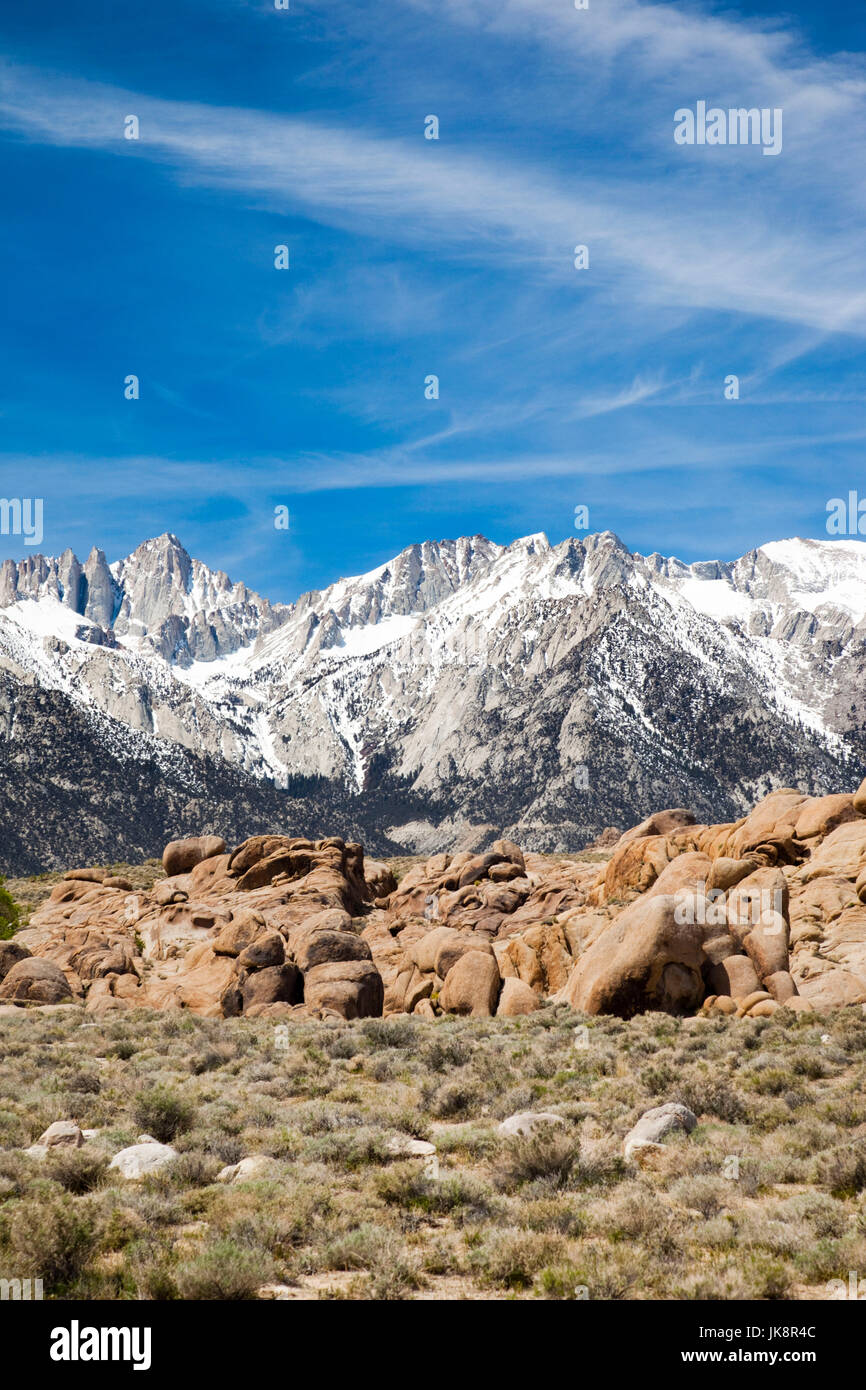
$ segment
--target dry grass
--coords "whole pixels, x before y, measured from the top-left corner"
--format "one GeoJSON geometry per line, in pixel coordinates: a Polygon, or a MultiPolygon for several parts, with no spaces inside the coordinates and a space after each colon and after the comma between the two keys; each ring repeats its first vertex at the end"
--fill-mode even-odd
{"type": "Polygon", "coordinates": [[[532,1017],[509,1020],[389,1020],[293,1024],[287,1050],[267,1022],[199,1019],[186,1014],[138,1012],[93,1021],[76,1008],[4,1019],[0,1091],[0,1277],[42,1276],[48,1297],[243,1299],[276,1282],[292,1297],[361,1298],[825,1298],[827,1281],[866,1267],[866,1019],[855,1009],[813,1020],[781,1012],[771,1020],[716,1020],[691,1026],[657,1014],[632,1020],[585,1019],[553,1004],[532,1017]],[[694,1135],[671,1140],[646,1171],[623,1162],[622,1138],[642,1111],[679,1098],[701,1115],[694,1135]],[[125,1182],[107,1168],[107,1160],[144,1129],[171,1140],[181,1156],[163,1172],[140,1183],[125,1182]],[[39,1162],[23,1153],[49,1123],[62,1117],[99,1131],[82,1150],[39,1162]],[[503,1140],[496,1127],[503,1116],[526,1107],[556,1111],[569,1127],[532,1140],[503,1140]],[[388,1148],[395,1136],[431,1139],[437,1147],[439,1177],[388,1148]],[[214,1181],[221,1167],[256,1153],[275,1160],[256,1180],[230,1186],[214,1181]],[[590,1028],[590,1047],[574,1047],[579,1022],[590,1028]]]}

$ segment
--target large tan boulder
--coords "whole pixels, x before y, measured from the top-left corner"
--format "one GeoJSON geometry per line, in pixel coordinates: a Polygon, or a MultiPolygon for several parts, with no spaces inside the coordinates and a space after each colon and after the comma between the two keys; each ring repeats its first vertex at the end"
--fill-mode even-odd
{"type": "Polygon", "coordinates": [[[310,855],[306,852],[300,852],[287,848],[281,848],[270,855],[258,860],[249,867],[237,881],[237,891],[250,892],[269,885],[276,880],[287,882],[305,876],[310,871],[312,864],[310,855]]]}
{"type": "Polygon", "coordinates": [[[0,982],[4,979],[14,965],[20,961],[28,958],[31,954],[30,950],[22,944],[13,940],[0,941],[0,982]]]}
{"type": "Polygon", "coordinates": [[[500,839],[492,843],[491,850],[518,868],[521,873],[525,873],[526,869],[525,857],[520,847],[514,842],[507,839],[500,839]]]}
{"type": "Polygon", "coordinates": [[[641,898],[622,911],[578,960],[569,981],[557,997],[590,1014],[610,1013],[626,1018],[649,1009],[684,1015],[699,1006],[704,996],[702,972],[704,961],[701,945],[705,928],[696,922],[677,922],[677,899],[670,893],[641,898]]]}
{"type": "Polygon", "coordinates": [[[0,999],[47,1004],[61,1003],[72,999],[72,990],[65,974],[53,961],[36,957],[29,957],[19,961],[11,967],[0,985],[0,999]]]}
{"type": "Polygon", "coordinates": [[[268,929],[264,918],[261,914],[242,911],[233,915],[231,921],[221,929],[212,942],[213,949],[216,954],[237,957],[259,937],[267,933],[268,929]]]}
{"type": "Polygon", "coordinates": [[[243,978],[240,987],[243,998],[243,1007],[244,1013],[255,1005],[262,1005],[284,1002],[288,1004],[300,1003],[303,995],[303,981],[299,970],[291,963],[269,966],[252,972],[243,978]]]}
{"type": "Polygon", "coordinates": [[[853,796],[852,801],[853,806],[857,814],[862,816],[866,816],[866,779],[864,779],[853,796]]]}
{"type": "Polygon", "coordinates": [[[265,931],[241,951],[237,958],[237,968],[252,971],[263,970],[270,967],[281,967],[285,960],[285,949],[282,936],[278,932],[265,931]]]}
{"type": "Polygon", "coordinates": [[[781,914],[776,913],[764,916],[759,924],[752,929],[744,938],[744,946],[754,965],[760,979],[764,980],[770,975],[788,970],[789,965],[787,924],[781,914]]]}
{"type": "Polygon", "coordinates": [[[306,972],[304,979],[304,1003],[313,1008],[330,1009],[348,1019],[382,1016],[384,1000],[384,988],[381,976],[371,960],[347,960],[316,965],[306,972]]]}
{"type": "Polygon", "coordinates": [[[408,946],[407,954],[423,973],[432,973],[435,968],[436,955],[440,945],[450,941],[457,941],[461,940],[461,935],[454,927],[440,926],[428,931],[417,940],[408,946]]]}
{"type": "Polygon", "coordinates": [[[764,978],[764,985],[766,990],[777,1003],[784,1004],[793,997],[797,995],[797,987],[792,977],[788,971],[781,971],[764,978]]]}
{"type": "Polygon", "coordinates": [[[224,838],[213,835],[203,835],[172,841],[165,846],[162,859],[166,876],[171,877],[187,873],[204,860],[225,853],[226,845],[224,838]]]}
{"type": "Polygon", "coordinates": [[[523,943],[533,951],[541,969],[543,992],[548,995],[554,994],[564,987],[572,971],[574,964],[566,932],[560,924],[542,924],[528,928],[522,933],[523,943]]]}
{"type": "Polygon", "coordinates": [[[235,886],[228,873],[230,855],[225,853],[211,856],[195,865],[189,872],[188,876],[191,893],[196,896],[218,892],[229,892],[235,886]]]}
{"type": "Polygon", "coordinates": [[[729,847],[725,852],[737,858],[743,858],[754,852],[761,855],[768,864],[796,862],[801,853],[794,841],[797,822],[808,798],[796,789],[784,788],[771,793],[760,802],[729,837],[729,847]]]}
{"type": "Polygon", "coordinates": [[[819,797],[809,798],[801,809],[795,825],[794,834],[798,840],[811,840],[822,839],[839,825],[855,820],[857,815],[852,794],[831,794],[819,797]]]}
{"type": "MultiPolygon", "coordinates": [[[[814,879],[804,885],[800,882],[795,882],[790,904],[790,940],[792,947],[807,941],[821,942],[831,924],[850,908],[858,908],[859,898],[851,881],[840,876],[828,874],[814,879]]],[[[804,870],[799,870],[796,878],[801,879],[804,870]]]]}
{"type": "Polygon", "coordinates": [[[636,839],[652,836],[667,836],[673,832],[696,824],[696,817],[688,808],[670,808],[653,813],[639,824],[627,830],[620,836],[619,844],[624,845],[636,839]]]}
{"type": "Polygon", "coordinates": [[[536,951],[527,943],[522,935],[515,935],[505,941],[494,943],[494,952],[502,979],[506,981],[510,978],[518,979],[538,993],[544,991],[544,973],[536,951]]]}
{"type": "Polygon", "coordinates": [[[348,961],[370,961],[372,957],[371,949],[366,940],[350,931],[311,930],[305,926],[292,931],[289,940],[290,951],[296,964],[305,973],[318,966],[328,963],[348,961]]]}
{"type": "Polygon", "coordinates": [[[827,875],[838,875],[856,881],[860,870],[866,863],[866,819],[860,818],[838,826],[813,851],[808,862],[801,871],[804,882],[827,875]]]}
{"type": "Polygon", "coordinates": [[[479,951],[468,951],[454,964],[448,973],[440,993],[439,1002],[444,1012],[476,1016],[491,1016],[495,1013],[501,981],[494,955],[479,951]]]}
{"type": "Polygon", "coordinates": [[[760,989],[760,979],[750,958],[746,955],[737,954],[726,958],[708,972],[708,984],[711,991],[721,996],[729,996],[734,999],[742,999],[760,989]]]}
{"type": "Polygon", "coordinates": [[[494,952],[491,944],[472,932],[465,935],[459,934],[440,942],[437,947],[434,959],[434,971],[441,979],[445,979],[455,964],[465,955],[471,952],[481,952],[492,956],[494,952]]]}
{"type": "Polygon", "coordinates": [[[615,900],[623,901],[637,893],[642,893],[651,887],[676,853],[665,836],[651,836],[637,838],[618,845],[604,870],[600,881],[592,895],[592,902],[603,903],[615,900]]]}
{"type": "Polygon", "coordinates": [[[222,1015],[220,1001],[222,994],[235,972],[235,961],[229,957],[216,955],[210,943],[203,943],[189,951],[185,957],[167,962],[148,977],[142,987],[140,1003],[145,1007],[184,1009],[203,1016],[218,1017],[222,1015]]]}
{"type": "Polygon", "coordinates": [[[370,899],[378,899],[387,897],[397,889],[398,885],[396,877],[390,867],[382,862],[369,859],[365,861],[364,876],[370,899]]]}
{"type": "Polygon", "coordinates": [[[840,968],[835,968],[798,981],[799,996],[804,999],[809,1007],[817,1012],[866,1002],[866,980],[840,968]]]}
{"type": "Polygon", "coordinates": [[[92,867],[86,868],[69,869],[64,875],[64,880],[79,882],[87,882],[101,884],[106,876],[106,871],[100,868],[92,867]]]}
{"type": "Polygon", "coordinates": [[[500,1017],[510,1017],[527,1015],[542,1007],[542,1002],[538,994],[527,984],[515,977],[509,977],[503,981],[495,1014],[500,1017]]]}
{"type": "Polygon", "coordinates": [[[707,890],[717,890],[725,892],[729,890],[760,867],[757,859],[753,857],[738,859],[721,856],[712,861],[707,882],[707,890]]]}
{"type": "Polygon", "coordinates": [[[755,871],[744,878],[727,893],[726,915],[727,927],[741,945],[749,933],[762,922],[778,915],[787,920],[789,909],[789,885],[784,873],[778,868],[768,866],[755,871]]]}

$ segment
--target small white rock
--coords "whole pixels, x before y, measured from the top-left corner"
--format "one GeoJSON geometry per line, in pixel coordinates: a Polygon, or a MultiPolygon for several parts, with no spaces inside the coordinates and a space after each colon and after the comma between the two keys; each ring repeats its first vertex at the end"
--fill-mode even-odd
{"type": "Polygon", "coordinates": [[[36,1144],[47,1148],[56,1147],[80,1147],[84,1142],[83,1132],[75,1122],[67,1120],[54,1121],[40,1137],[36,1144]]]}
{"type": "Polygon", "coordinates": [[[150,1140],[127,1147],[116,1154],[109,1164],[109,1168],[118,1170],[125,1179],[136,1180],[159,1171],[177,1157],[177,1152],[173,1147],[150,1140]]]}
{"type": "Polygon", "coordinates": [[[253,1155],[241,1159],[238,1163],[224,1167],[217,1176],[216,1181],[222,1183],[231,1183],[252,1180],[269,1176],[275,1169],[275,1161],[267,1155],[253,1155]]]}
{"type": "Polygon", "coordinates": [[[390,1138],[387,1145],[388,1151],[396,1157],[403,1157],[407,1159],[416,1158],[423,1160],[424,1175],[430,1179],[439,1179],[439,1167],[438,1156],[435,1146],[430,1142],[412,1138],[405,1135],[397,1135],[390,1138]]]}
{"type": "Polygon", "coordinates": [[[428,1142],[402,1135],[390,1137],[387,1146],[388,1150],[392,1155],[411,1157],[425,1157],[436,1153],[435,1145],[428,1142]]]}
{"type": "Polygon", "coordinates": [[[499,1133],[506,1136],[529,1136],[550,1125],[566,1126],[567,1122],[562,1116],[549,1112],[539,1112],[528,1111],[517,1113],[509,1117],[498,1125],[499,1133]]]}

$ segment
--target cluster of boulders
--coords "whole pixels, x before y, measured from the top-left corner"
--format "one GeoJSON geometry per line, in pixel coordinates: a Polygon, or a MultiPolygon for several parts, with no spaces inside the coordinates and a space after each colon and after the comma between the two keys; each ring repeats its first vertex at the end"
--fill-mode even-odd
{"type": "Polygon", "coordinates": [[[531,1013],[552,997],[587,1013],[626,1016],[649,1010],[767,1016],[780,1008],[815,1009],[866,1003],[866,782],[856,793],[810,797],[790,788],[775,791],[738,822],[703,827],[684,809],[662,810],[620,836],[609,849],[571,858],[525,854],[511,841],[498,840],[484,853],[437,854],[411,868],[398,884],[387,865],[365,861],[362,846],[335,837],[318,841],[275,834],[254,836],[230,851],[216,835],[175,841],[164,852],[165,875],[147,891],[135,891],[131,881],[91,868],[70,870],[34,915],[30,926],[0,948],[0,1003],[81,1003],[93,1014],[142,1006],[230,1017],[366,1017],[384,1014],[510,1016],[531,1013]]]}
{"type": "Polygon", "coordinates": [[[590,894],[589,905],[617,909],[613,922],[588,942],[564,996],[587,1011],[627,1014],[654,1006],[677,1014],[695,1011],[769,1015],[782,1005],[798,1010],[866,1003],[866,782],[856,793],[809,797],[791,788],[769,794],[747,817],[731,824],[704,826],[682,823],[684,812],[662,813],[680,818],[680,825],[648,823],[622,838],[590,894]]]}
{"type": "Polygon", "coordinates": [[[133,891],[132,884],[92,869],[70,871],[13,942],[0,944],[0,1001],[51,1003],[80,1002],[93,1014],[136,1007],[186,1008],[202,1015],[246,1016],[335,1013],[348,1018],[382,1014],[384,985],[360,930],[372,897],[397,887],[385,865],[368,864],[365,878],[362,847],[336,838],[315,841],[275,834],[250,838],[229,853],[223,840],[212,835],[171,842],[162,856],[166,875],[148,891],[133,891]]]}

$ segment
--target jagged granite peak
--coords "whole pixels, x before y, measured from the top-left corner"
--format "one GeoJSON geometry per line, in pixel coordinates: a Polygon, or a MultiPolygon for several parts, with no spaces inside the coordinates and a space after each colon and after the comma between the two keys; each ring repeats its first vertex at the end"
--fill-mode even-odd
{"type": "Polygon", "coordinates": [[[863,678],[866,665],[866,542],[793,540],[768,543],[736,561],[685,563],[674,557],[633,553],[611,531],[551,543],[541,533],[501,546],[479,536],[412,545],[384,565],[278,605],[190,557],[174,534],[158,536],[109,568],[98,550],[81,566],[69,550],[58,561],[39,556],[0,566],[0,671],[103,712],[119,728],[223,761],[281,788],[306,778],[369,805],[392,805],[393,840],[407,845],[446,824],[458,839],[468,824],[493,825],[535,848],[578,847],[607,825],[633,824],[661,804],[687,805],[706,820],[734,818],[773,785],[796,785],[813,793],[860,780],[866,748],[863,678]]]}
{"type": "Polygon", "coordinates": [[[340,580],[323,591],[304,594],[294,607],[295,614],[301,618],[311,611],[331,610],[341,627],[360,626],[378,622],[387,617],[423,613],[485,572],[502,551],[502,547],[477,535],[452,541],[428,542],[412,545],[388,562],[363,575],[340,580]]]}
{"type": "MultiPolygon", "coordinates": [[[[103,552],[95,547],[91,551],[83,568],[84,590],[82,595],[80,588],[81,573],[79,569],[79,596],[75,611],[82,611],[80,606],[83,598],[83,614],[88,621],[107,632],[113,627],[118,598],[118,590],[103,552]]],[[[73,576],[78,568],[77,561],[69,566],[69,573],[73,576]]]]}

